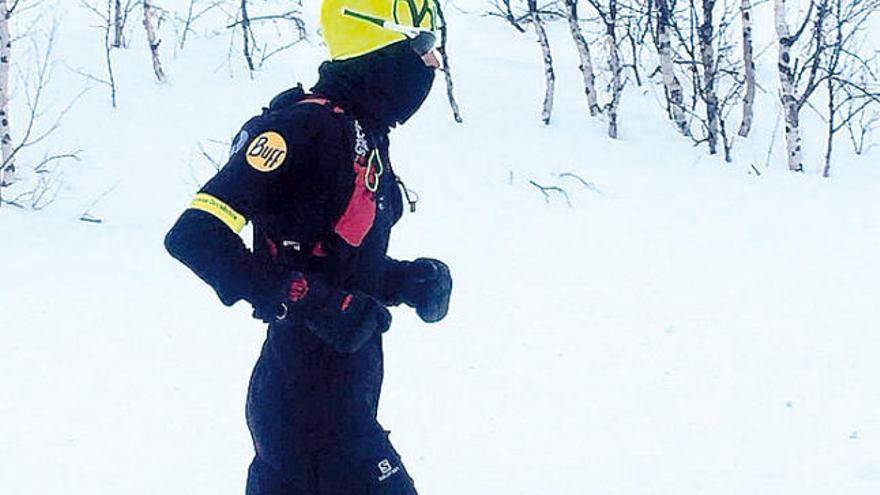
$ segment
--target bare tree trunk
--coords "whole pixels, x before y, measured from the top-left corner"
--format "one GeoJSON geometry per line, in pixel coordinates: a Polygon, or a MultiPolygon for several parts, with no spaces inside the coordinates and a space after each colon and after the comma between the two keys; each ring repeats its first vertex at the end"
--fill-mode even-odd
{"type": "Polygon", "coordinates": [[[184,48],[187,38],[188,32],[190,31],[193,20],[194,11],[194,7],[197,0],[189,0],[189,5],[187,10],[187,14],[183,29],[181,34],[179,46],[181,50],[184,48]]]}
{"type": "Polygon", "coordinates": [[[743,100],[743,114],[741,123],[738,134],[743,137],[747,137],[750,132],[752,126],[754,115],[754,102],[756,91],[756,81],[753,42],[752,30],[753,31],[752,9],[751,0],[742,0],[741,5],[743,40],[743,54],[745,87],[746,89],[743,100]]]}
{"type": "Polygon", "coordinates": [[[836,131],[835,126],[835,117],[837,110],[835,102],[834,79],[829,77],[827,80],[828,102],[829,116],[827,126],[827,138],[824,169],[823,170],[823,177],[827,178],[830,177],[831,161],[833,146],[833,138],[836,131]]]}
{"type": "Polygon", "coordinates": [[[454,95],[454,87],[451,69],[449,61],[447,46],[448,35],[448,31],[444,13],[438,3],[436,9],[441,25],[440,29],[441,37],[441,42],[438,50],[441,56],[447,91],[447,95],[454,118],[457,123],[462,123],[463,121],[460,110],[454,95]]]}
{"type": "Polygon", "coordinates": [[[775,0],[775,23],[779,49],[778,70],[780,81],[780,94],[785,120],[785,133],[787,164],[791,171],[803,172],[801,141],[799,122],[799,112],[798,101],[795,95],[794,75],[792,65],[791,49],[795,39],[791,37],[786,20],[786,0],[775,0]]]}
{"type": "Polygon", "coordinates": [[[241,24],[243,35],[243,52],[250,72],[253,73],[255,69],[255,65],[254,64],[250,46],[250,18],[247,9],[247,0],[241,0],[241,10],[242,20],[241,24]]]}
{"type": "Polygon", "coordinates": [[[125,43],[124,38],[124,33],[125,15],[121,0],[114,0],[114,18],[113,22],[114,30],[114,35],[112,47],[117,48],[123,47],[125,43]]]}
{"type": "Polygon", "coordinates": [[[153,15],[154,15],[154,9],[149,0],[143,0],[143,23],[146,31],[148,42],[150,47],[154,72],[159,82],[165,82],[166,78],[161,62],[158,49],[161,42],[157,37],[153,15]]]}
{"type": "MultiPolygon", "coordinates": [[[[639,69],[640,63],[640,42],[636,40],[636,37],[634,33],[638,33],[641,29],[639,23],[634,16],[626,17],[626,24],[624,32],[624,39],[629,41],[630,52],[632,63],[628,64],[623,64],[624,69],[631,67],[637,87],[642,87],[642,80],[639,69]]],[[[648,15],[648,23],[650,23],[650,13],[648,15]]]]}
{"type": "Polygon", "coordinates": [[[111,101],[113,109],[117,108],[117,93],[118,93],[112,61],[111,29],[112,31],[110,15],[111,15],[109,4],[108,5],[108,11],[105,19],[104,32],[104,45],[105,59],[108,75],[107,83],[111,90],[111,101]]]}
{"type": "Polygon", "coordinates": [[[725,119],[721,118],[720,121],[720,131],[722,146],[724,153],[724,158],[726,163],[732,163],[732,153],[733,141],[729,137],[727,132],[725,119]]]}
{"type": "Polygon", "coordinates": [[[613,139],[619,138],[618,119],[618,110],[623,88],[622,75],[622,68],[617,43],[616,29],[617,21],[617,0],[609,0],[609,13],[605,19],[609,57],[609,64],[612,75],[611,87],[612,97],[608,105],[609,126],[608,131],[608,135],[613,139]]]}
{"type": "Polygon", "coordinates": [[[706,106],[707,115],[706,122],[707,138],[710,154],[716,154],[719,134],[719,103],[716,91],[716,81],[717,81],[714,49],[713,45],[714,29],[713,11],[717,0],[702,0],[702,10],[703,18],[698,33],[703,70],[703,80],[702,97],[706,106]]]}
{"type": "Polygon", "coordinates": [[[671,39],[669,31],[672,21],[671,14],[667,0],[656,0],[657,10],[657,24],[658,48],[661,72],[664,84],[667,101],[671,117],[677,128],[683,135],[689,136],[690,132],[683,103],[683,89],[674,72],[674,65],[672,53],[671,39]]]}
{"type": "Polygon", "coordinates": [[[9,85],[11,62],[11,40],[9,28],[9,21],[11,14],[7,6],[7,0],[0,0],[0,137],[0,148],[2,148],[2,164],[0,164],[0,187],[12,184],[15,179],[14,152],[12,143],[9,110],[10,89],[9,85]]]}
{"type": "Polygon", "coordinates": [[[596,116],[600,111],[597,99],[597,95],[595,87],[595,78],[589,45],[586,41],[582,33],[578,20],[578,0],[565,0],[567,17],[572,37],[578,51],[580,62],[579,68],[582,72],[584,84],[584,88],[589,110],[591,116],[596,116]]]}
{"type": "MultiPolygon", "coordinates": [[[[546,124],[550,123],[553,108],[555,85],[555,75],[553,67],[553,62],[548,39],[542,21],[536,22],[536,29],[542,50],[545,71],[546,87],[545,96],[542,111],[542,121],[546,124]]],[[[535,19],[540,17],[536,14],[535,19]]]]}
{"type": "Polygon", "coordinates": [[[531,20],[538,38],[538,42],[542,48],[546,84],[546,88],[544,101],[542,109],[542,120],[545,125],[549,125],[551,118],[553,107],[555,80],[555,75],[553,67],[553,62],[549,42],[543,22],[537,9],[537,0],[528,0],[529,10],[531,20]]]}

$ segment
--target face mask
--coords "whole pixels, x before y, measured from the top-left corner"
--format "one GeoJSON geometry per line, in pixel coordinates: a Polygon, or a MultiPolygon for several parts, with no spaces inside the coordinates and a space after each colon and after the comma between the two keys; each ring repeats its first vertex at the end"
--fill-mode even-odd
{"type": "Polygon", "coordinates": [[[398,66],[388,78],[396,81],[392,84],[383,85],[383,92],[387,101],[394,101],[394,112],[392,116],[396,124],[402,124],[411,118],[414,113],[419,109],[426,99],[432,87],[435,75],[435,70],[425,64],[420,55],[413,51],[407,56],[401,54],[398,66]]]}
{"type": "Polygon", "coordinates": [[[412,48],[409,40],[404,40],[374,52],[352,59],[323,63],[320,69],[320,79],[314,90],[319,93],[349,105],[367,125],[388,128],[406,122],[420,107],[429,94],[434,78],[434,69],[425,65],[424,61],[412,48]]]}

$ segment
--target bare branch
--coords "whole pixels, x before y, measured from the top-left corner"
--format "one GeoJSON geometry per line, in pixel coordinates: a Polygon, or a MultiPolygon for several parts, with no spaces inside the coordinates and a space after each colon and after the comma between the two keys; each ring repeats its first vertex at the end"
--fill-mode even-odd
{"type": "Polygon", "coordinates": [[[530,180],[529,183],[538,189],[544,196],[546,204],[549,204],[551,197],[550,192],[555,192],[563,196],[568,206],[573,207],[568,194],[565,190],[560,187],[554,186],[544,186],[538,183],[533,180],[530,180]]]}

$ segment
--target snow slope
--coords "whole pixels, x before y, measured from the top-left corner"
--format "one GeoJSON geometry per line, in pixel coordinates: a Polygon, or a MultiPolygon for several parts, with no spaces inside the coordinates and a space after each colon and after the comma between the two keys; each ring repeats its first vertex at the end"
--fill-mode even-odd
{"type": "MultiPolygon", "coordinates": [[[[385,340],[387,369],[381,416],[422,494],[871,494],[880,492],[880,368],[879,311],[880,171],[868,158],[842,157],[831,180],[786,173],[776,150],[770,169],[764,166],[775,115],[759,114],[754,140],[738,144],[736,164],[725,165],[677,137],[658,109],[656,89],[630,87],[622,104],[622,141],[607,141],[602,122],[590,120],[583,109],[574,54],[562,25],[550,28],[560,70],[556,118],[548,128],[537,123],[542,85],[539,52],[531,37],[519,37],[504,23],[461,12],[449,12],[459,34],[452,48],[465,125],[452,123],[440,81],[422,113],[392,135],[395,169],[420,196],[418,213],[405,215],[393,238],[391,255],[402,258],[430,255],[450,262],[456,284],[450,316],[438,325],[426,327],[409,310],[394,309],[395,324],[385,340]],[[554,192],[548,202],[529,181],[566,188],[572,207],[554,192]],[[574,173],[594,186],[588,189],[564,173],[574,173]],[[753,162],[763,174],[749,174],[753,162]]],[[[311,83],[323,49],[314,42],[284,55],[251,81],[238,65],[230,78],[223,40],[196,36],[184,52],[166,57],[169,85],[153,85],[144,47],[119,53],[120,109],[113,111],[101,86],[85,94],[52,145],[84,150],[82,162],[67,166],[65,188],[54,205],[40,213],[0,209],[3,306],[0,318],[0,492],[14,494],[242,494],[251,445],[244,421],[244,393],[264,332],[244,305],[224,309],[210,290],[163,251],[161,239],[211,168],[199,155],[199,141],[213,153],[257,107],[296,79],[311,83]],[[91,211],[105,223],[88,225],[76,218],[98,198],[91,211]]],[[[63,9],[59,58],[69,65],[98,73],[102,62],[84,11],[72,4],[63,9]]],[[[59,67],[55,97],[60,103],[86,83],[59,67]]],[[[822,143],[806,142],[807,153],[817,158],[822,143]]],[[[761,95],[763,108],[775,108],[771,95],[761,95]]]]}

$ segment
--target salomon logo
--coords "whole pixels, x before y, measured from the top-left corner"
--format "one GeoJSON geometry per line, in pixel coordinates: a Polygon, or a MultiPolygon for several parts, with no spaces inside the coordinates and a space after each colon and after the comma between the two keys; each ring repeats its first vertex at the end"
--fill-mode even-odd
{"type": "Polygon", "coordinates": [[[378,463],[378,468],[380,472],[380,476],[378,478],[378,482],[383,482],[391,476],[399,472],[400,468],[392,465],[388,459],[384,459],[378,463]]]}

